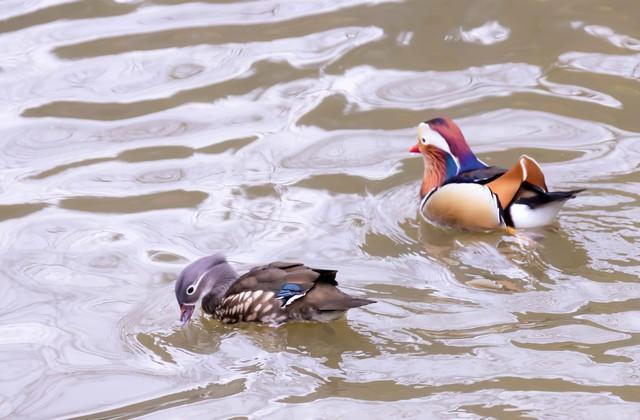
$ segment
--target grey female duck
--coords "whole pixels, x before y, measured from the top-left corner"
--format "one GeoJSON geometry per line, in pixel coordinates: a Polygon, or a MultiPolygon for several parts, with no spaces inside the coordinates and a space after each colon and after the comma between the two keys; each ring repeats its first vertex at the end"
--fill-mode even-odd
{"type": "Polygon", "coordinates": [[[223,255],[215,254],[200,259],[190,264],[180,273],[175,286],[175,293],[181,312],[180,319],[184,325],[189,321],[200,298],[204,312],[226,323],[249,321],[273,324],[279,324],[289,321],[330,321],[341,317],[349,309],[369,304],[375,302],[368,299],[353,297],[339,290],[335,279],[337,271],[311,268],[299,263],[276,262],[253,268],[239,277],[223,255]]]}

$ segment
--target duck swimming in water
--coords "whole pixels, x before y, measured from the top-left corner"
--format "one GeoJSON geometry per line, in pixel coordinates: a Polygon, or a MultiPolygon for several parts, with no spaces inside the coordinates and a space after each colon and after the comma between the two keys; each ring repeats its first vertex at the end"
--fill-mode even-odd
{"type": "Polygon", "coordinates": [[[289,321],[329,321],[342,317],[347,310],[369,304],[376,301],[351,296],[338,289],[335,278],[338,271],[312,268],[300,263],[276,262],[253,268],[239,277],[224,256],[219,253],[199,259],[187,266],[178,277],[175,287],[175,293],[181,312],[180,318],[184,326],[189,321],[199,300],[202,299],[202,310],[225,323],[234,323],[242,321],[251,321],[277,325],[289,321]]]}
{"type": "Polygon", "coordinates": [[[551,223],[565,202],[583,190],[549,192],[543,172],[537,162],[529,156],[522,155],[516,164],[508,170],[494,166],[488,166],[477,158],[468,145],[460,129],[451,119],[445,117],[434,119],[421,123],[418,128],[418,140],[416,145],[410,148],[410,152],[422,154],[424,162],[424,171],[420,194],[421,199],[420,212],[424,218],[439,224],[449,225],[472,230],[487,230],[499,228],[526,228],[542,226],[551,223]]]}

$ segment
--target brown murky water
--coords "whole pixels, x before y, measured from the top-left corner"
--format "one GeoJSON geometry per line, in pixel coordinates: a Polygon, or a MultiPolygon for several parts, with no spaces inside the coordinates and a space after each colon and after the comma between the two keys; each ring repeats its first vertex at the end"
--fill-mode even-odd
{"type": "Polygon", "coordinates": [[[636,418],[640,416],[640,31],[640,3],[633,1],[437,1],[293,0],[289,1],[67,0],[3,0],[0,4],[0,243],[2,263],[0,270],[0,416],[11,418],[89,417],[94,418],[221,418],[225,417],[290,418],[483,418],[636,418]],[[456,118],[482,160],[507,166],[523,152],[540,160],[554,189],[589,188],[566,206],[555,226],[522,232],[520,236],[463,233],[438,229],[417,220],[417,192],[423,162],[406,151],[414,142],[417,122],[442,114],[456,118]],[[378,301],[338,322],[267,327],[256,325],[226,326],[198,316],[188,328],[179,329],[172,285],[177,273],[189,260],[222,249],[239,269],[274,259],[295,259],[337,269],[344,289],[378,301]]]}

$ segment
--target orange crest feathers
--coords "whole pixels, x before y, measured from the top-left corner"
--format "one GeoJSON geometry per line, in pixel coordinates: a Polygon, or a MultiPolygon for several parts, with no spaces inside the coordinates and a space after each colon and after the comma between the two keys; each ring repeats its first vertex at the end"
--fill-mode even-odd
{"type": "Polygon", "coordinates": [[[501,206],[504,210],[509,206],[516,196],[523,182],[528,182],[540,188],[547,193],[548,190],[546,184],[544,175],[538,163],[533,159],[523,154],[517,163],[505,173],[501,176],[487,184],[488,188],[497,196],[501,206]]]}

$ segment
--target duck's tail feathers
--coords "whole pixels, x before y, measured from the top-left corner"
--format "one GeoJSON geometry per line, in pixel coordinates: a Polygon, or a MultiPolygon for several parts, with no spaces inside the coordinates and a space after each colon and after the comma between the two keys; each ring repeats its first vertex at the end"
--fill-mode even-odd
{"type": "Polygon", "coordinates": [[[575,198],[578,193],[585,191],[585,189],[575,189],[577,190],[548,192],[529,197],[522,197],[517,199],[516,202],[519,204],[524,204],[533,209],[539,207],[543,206],[550,203],[555,202],[565,201],[572,198],[575,198]]]}
{"type": "Polygon", "coordinates": [[[349,309],[358,307],[375,302],[371,300],[352,296],[344,292],[335,286],[325,283],[316,283],[314,287],[305,295],[305,302],[321,311],[346,311],[349,309]]]}
{"type": "Polygon", "coordinates": [[[344,294],[341,299],[337,299],[318,305],[318,309],[322,311],[346,311],[349,309],[355,308],[374,303],[376,303],[376,301],[364,298],[359,298],[344,294]]]}
{"type": "Polygon", "coordinates": [[[376,303],[376,301],[371,299],[361,298],[351,297],[350,301],[349,302],[350,308],[354,308],[364,306],[369,304],[376,303]]]}

